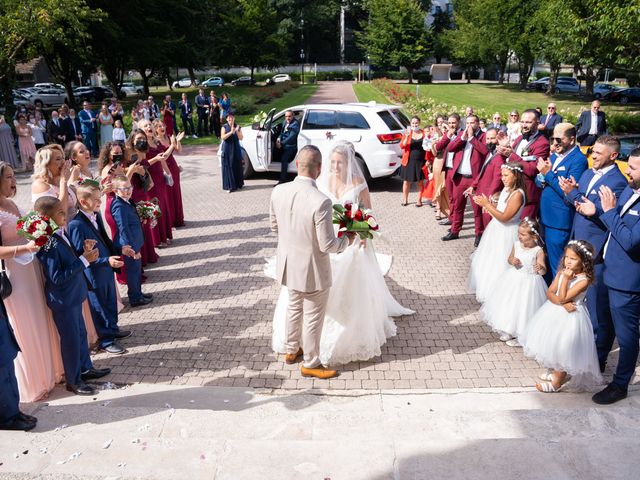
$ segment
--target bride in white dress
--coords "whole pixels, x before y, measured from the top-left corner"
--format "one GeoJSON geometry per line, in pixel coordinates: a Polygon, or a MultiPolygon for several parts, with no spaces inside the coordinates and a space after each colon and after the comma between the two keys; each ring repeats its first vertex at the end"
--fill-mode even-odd
{"type": "MultiPolygon", "coordinates": [[[[391,265],[391,256],[375,253],[373,240],[357,241],[340,254],[331,254],[332,282],[320,343],[320,359],[323,365],[335,365],[358,361],[364,361],[381,354],[381,346],[385,344],[387,339],[396,335],[396,325],[391,317],[409,315],[416,312],[403,307],[393,298],[386,285],[384,277],[391,265]]],[[[335,203],[344,204],[348,202],[371,208],[368,186],[356,160],[353,144],[339,141],[333,148],[328,156],[324,156],[321,174],[317,181],[317,187],[335,203]]],[[[272,345],[275,352],[284,353],[286,317],[288,294],[286,287],[282,287],[274,313],[272,345]]],[[[275,279],[275,257],[267,260],[265,273],[275,279]]]]}

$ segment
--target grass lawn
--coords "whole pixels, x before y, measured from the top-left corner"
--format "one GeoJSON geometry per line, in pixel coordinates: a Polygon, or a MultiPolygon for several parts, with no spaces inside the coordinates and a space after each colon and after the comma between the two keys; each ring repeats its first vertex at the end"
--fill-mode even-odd
{"type": "MultiPolygon", "coordinates": [[[[492,112],[499,111],[503,116],[511,110],[516,109],[521,112],[527,108],[541,107],[545,114],[547,104],[552,101],[556,103],[559,111],[566,109],[576,112],[581,108],[588,108],[590,101],[569,95],[552,95],[548,96],[540,92],[522,91],[516,86],[511,86],[492,84],[475,84],[421,84],[419,91],[419,98],[429,97],[441,104],[454,105],[459,107],[472,106],[477,109],[492,112]]],[[[618,104],[603,103],[603,109],[608,113],[638,110],[638,106],[622,106],[618,104]]],[[[417,86],[404,84],[400,86],[415,94],[417,86]]]]}
{"type": "MultiPolygon", "coordinates": [[[[317,84],[313,85],[302,85],[265,104],[254,104],[251,113],[236,116],[238,123],[244,126],[252,124],[254,115],[261,111],[268,112],[272,107],[278,111],[288,107],[304,103],[317,90],[317,84]]],[[[225,91],[230,97],[232,102],[245,102],[268,89],[268,86],[242,86],[234,87],[230,85],[213,89],[220,97],[225,91]]],[[[156,104],[162,105],[162,99],[169,93],[174,101],[177,105],[182,93],[186,93],[195,110],[195,97],[198,93],[198,88],[179,88],[172,91],[164,87],[152,87],[149,94],[154,97],[156,104]]],[[[139,98],[146,98],[142,97],[129,97],[121,102],[126,112],[124,121],[126,131],[131,132],[131,109],[139,98]]],[[[207,136],[195,139],[186,137],[183,141],[183,145],[204,145],[220,143],[214,136],[207,136]]],[[[194,114],[193,123],[197,130],[197,114],[194,114]]],[[[182,128],[181,118],[177,118],[178,127],[182,128]]],[[[208,95],[211,89],[206,87],[204,94],[208,95]]]]}
{"type": "Polygon", "coordinates": [[[353,89],[355,94],[359,102],[365,103],[371,101],[375,101],[378,103],[384,104],[391,103],[382,93],[370,84],[366,83],[353,83],[353,89]]]}

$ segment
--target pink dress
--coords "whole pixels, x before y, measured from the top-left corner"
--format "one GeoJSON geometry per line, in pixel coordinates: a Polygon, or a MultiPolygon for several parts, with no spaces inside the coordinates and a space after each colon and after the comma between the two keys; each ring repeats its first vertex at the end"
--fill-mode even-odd
{"type": "MultiPolygon", "coordinates": [[[[4,301],[10,323],[14,331],[21,350],[14,362],[21,402],[34,402],[46,396],[63,377],[63,368],[58,334],[45,298],[41,268],[39,262],[34,255],[27,254],[14,259],[5,260],[5,266],[12,285],[12,294],[4,301]]],[[[17,235],[16,228],[17,217],[12,213],[0,209],[0,226],[3,246],[11,246],[27,244],[27,240],[17,235]]]]}
{"type": "MultiPolygon", "coordinates": [[[[169,208],[171,209],[173,224],[174,227],[180,227],[184,226],[184,214],[180,178],[180,169],[172,153],[167,160],[167,164],[172,176],[174,183],[172,187],[167,185],[167,189],[169,198],[169,208]]],[[[159,144],[165,151],[169,147],[159,143],[159,144]]]]}
{"type": "Polygon", "coordinates": [[[18,141],[20,156],[23,166],[26,166],[33,162],[35,158],[36,150],[35,144],[31,136],[30,127],[26,126],[23,127],[19,125],[16,128],[16,132],[18,136],[18,141]]]}
{"type": "MultiPolygon", "coordinates": [[[[83,301],[83,315],[88,336],[88,343],[90,347],[96,344],[98,339],[98,336],[94,326],[89,305],[88,300],[83,301]]],[[[74,217],[77,212],[77,198],[74,191],[70,188],[68,188],[67,203],[67,221],[70,221],[74,217]]],[[[53,185],[49,185],[49,190],[41,193],[32,193],[32,202],[34,202],[41,197],[48,196],[59,197],[59,187],[53,185]]]]}
{"type": "MultiPolygon", "coordinates": [[[[161,162],[157,162],[148,167],[154,186],[148,193],[150,199],[156,199],[160,208],[161,215],[158,219],[157,226],[153,228],[154,240],[157,244],[166,243],[168,239],[172,239],[173,211],[170,207],[168,186],[165,179],[161,162]]],[[[156,148],[149,146],[147,153],[147,161],[162,153],[165,149],[160,143],[156,148]]]]}

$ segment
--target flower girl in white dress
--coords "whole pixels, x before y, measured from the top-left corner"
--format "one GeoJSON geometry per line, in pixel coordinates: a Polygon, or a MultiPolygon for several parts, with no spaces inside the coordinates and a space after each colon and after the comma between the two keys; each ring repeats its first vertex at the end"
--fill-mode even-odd
{"type": "Polygon", "coordinates": [[[493,218],[485,230],[479,245],[477,249],[472,256],[469,277],[469,288],[476,293],[476,298],[479,302],[483,302],[493,289],[495,281],[508,269],[507,259],[518,236],[518,228],[521,212],[525,202],[523,171],[521,166],[516,163],[507,163],[502,165],[501,170],[502,180],[504,187],[495,206],[491,202],[490,198],[485,195],[473,197],[474,202],[487,211],[493,218]]]}
{"type": "MultiPolygon", "coordinates": [[[[390,266],[391,260],[390,256],[376,254],[371,239],[361,242],[356,241],[341,254],[331,254],[332,282],[320,343],[320,359],[323,365],[334,365],[366,360],[381,354],[381,347],[389,337],[396,336],[396,326],[392,317],[416,313],[401,306],[390,293],[383,277],[390,266]]],[[[353,203],[371,209],[371,203],[368,187],[357,162],[353,145],[348,142],[338,142],[328,155],[324,155],[321,174],[317,181],[317,187],[335,203],[353,203]]],[[[284,354],[286,315],[288,300],[288,291],[283,286],[274,312],[272,344],[274,351],[284,354]]],[[[268,260],[265,273],[272,277],[272,261],[268,260]]]]}
{"type": "Polygon", "coordinates": [[[514,245],[508,258],[509,268],[496,282],[480,311],[481,318],[489,324],[493,329],[501,334],[500,340],[505,342],[510,346],[521,346],[515,338],[523,333],[527,324],[545,301],[547,286],[542,276],[546,273],[545,260],[545,255],[540,245],[541,241],[539,234],[540,228],[537,220],[526,217],[520,222],[518,229],[518,240],[514,245]]]}
{"type": "Polygon", "coordinates": [[[579,387],[602,383],[591,321],[585,302],[586,289],[594,281],[593,246],[586,241],[571,240],[565,249],[560,269],[547,292],[548,299],[536,313],[519,339],[524,349],[525,355],[532,357],[550,370],[539,377],[545,381],[535,384],[538,390],[546,393],[559,391],[573,375],[572,385],[579,387]]]}

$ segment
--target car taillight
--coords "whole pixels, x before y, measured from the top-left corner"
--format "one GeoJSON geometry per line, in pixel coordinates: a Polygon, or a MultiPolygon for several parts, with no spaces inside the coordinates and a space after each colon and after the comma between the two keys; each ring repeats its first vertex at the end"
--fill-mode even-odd
{"type": "Polygon", "coordinates": [[[387,134],[378,134],[377,137],[381,143],[386,144],[395,144],[400,142],[402,138],[402,134],[400,133],[391,133],[387,134]]]}

